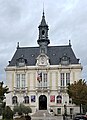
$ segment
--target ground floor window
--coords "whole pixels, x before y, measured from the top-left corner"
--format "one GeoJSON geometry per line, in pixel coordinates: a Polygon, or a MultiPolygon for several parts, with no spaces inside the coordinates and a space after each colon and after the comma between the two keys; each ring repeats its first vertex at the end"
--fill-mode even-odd
{"type": "Polygon", "coordinates": [[[17,96],[13,96],[12,99],[12,104],[17,104],[17,96]]]}
{"type": "Polygon", "coordinates": [[[57,114],[61,114],[61,108],[57,108],[57,114]]]}
{"type": "Polygon", "coordinates": [[[59,94],[56,98],[56,100],[57,104],[61,104],[62,102],[62,96],[60,95],[59,94]]]}
{"type": "Polygon", "coordinates": [[[73,114],[73,108],[70,108],[70,114],[73,114]]]}
{"type": "Polygon", "coordinates": [[[26,96],[24,98],[24,103],[27,104],[29,103],[29,98],[30,97],[26,96]]]}

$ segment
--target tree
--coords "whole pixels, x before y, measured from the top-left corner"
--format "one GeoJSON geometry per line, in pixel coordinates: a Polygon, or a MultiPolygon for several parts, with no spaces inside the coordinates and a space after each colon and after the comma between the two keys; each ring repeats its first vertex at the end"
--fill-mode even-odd
{"type": "Polygon", "coordinates": [[[0,82],[0,99],[2,102],[5,98],[5,94],[9,93],[9,90],[8,92],[9,88],[7,86],[3,87],[3,82],[0,82]]]}
{"type": "Polygon", "coordinates": [[[13,118],[13,112],[9,106],[6,106],[3,112],[3,119],[8,120],[14,119],[13,118]]]}
{"type": "Polygon", "coordinates": [[[67,92],[68,92],[70,98],[72,98],[72,102],[75,103],[75,104],[80,106],[80,114],[81,112],[81,104],[82,106],[87,105],[87,85],[85,81],[85,80],[80,79],[79,81],[74,83],[74,84],[69,85],[68,88],[67,92]]]}
{"type": "Polygon", "coordinates": [[[5,94],[9,93],[9,89],[6,85],[4,88],[3,83],[4,82],[0,82],[0,114],[2,114],[2,109],[4,109],[6,104],[5,102],[2,101],[5,99],[5,94]]]}

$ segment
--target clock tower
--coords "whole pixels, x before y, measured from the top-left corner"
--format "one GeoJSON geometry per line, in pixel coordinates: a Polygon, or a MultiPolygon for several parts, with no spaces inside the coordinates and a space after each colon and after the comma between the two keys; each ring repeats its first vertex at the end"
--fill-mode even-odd
{"type": "Polygon", "coordinates": [[[45,18],[44,11],[43,9],[43,14],[41,22],[38,28],[39,28],[39,37],[37,41],[40,47],[40,53],[44,53],[47,54],[47,47],[50,42],[50,40],[48,38],[48,31],[49,29],[47,24],[46,23],[45,18]]]}

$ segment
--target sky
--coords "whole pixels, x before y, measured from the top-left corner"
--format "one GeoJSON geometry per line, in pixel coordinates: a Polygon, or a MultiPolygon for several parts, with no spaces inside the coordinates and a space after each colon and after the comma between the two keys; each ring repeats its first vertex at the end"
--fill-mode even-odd
{"type": "Polygon", "coordinates": [[[17,44],[19,41],[20,47],[38,46],[37,42],[38,36],[38,27],[40,23],[42,18],[43,6],[44,6],[45,17],[46,21],[49,26],[49,34],[50,44],[51,46],[58,45],[67,45],[69,44],[69,40],[71,40],[72,49],[74,50],[76,57],[80,59],[80,62],[83,67],[82,75],[82,79],[84,79],[87,81],[87,33],[87,0],[0,0],[0,81],[6,81],[6,76],[5,69],[8,64],[8,61],[10,61],[16,50],[17,44]]]}

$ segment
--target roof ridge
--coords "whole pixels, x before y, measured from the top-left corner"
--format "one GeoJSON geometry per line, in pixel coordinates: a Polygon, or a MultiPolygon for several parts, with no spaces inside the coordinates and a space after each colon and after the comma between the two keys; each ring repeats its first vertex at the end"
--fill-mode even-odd
{"type": "Polygon", "coordinates": [[[21,49],[32,48],[39,48],[39,46],[35,47],[30,47],[32,46],[28,47],[20,47],[17,49],[21,49]]]}

